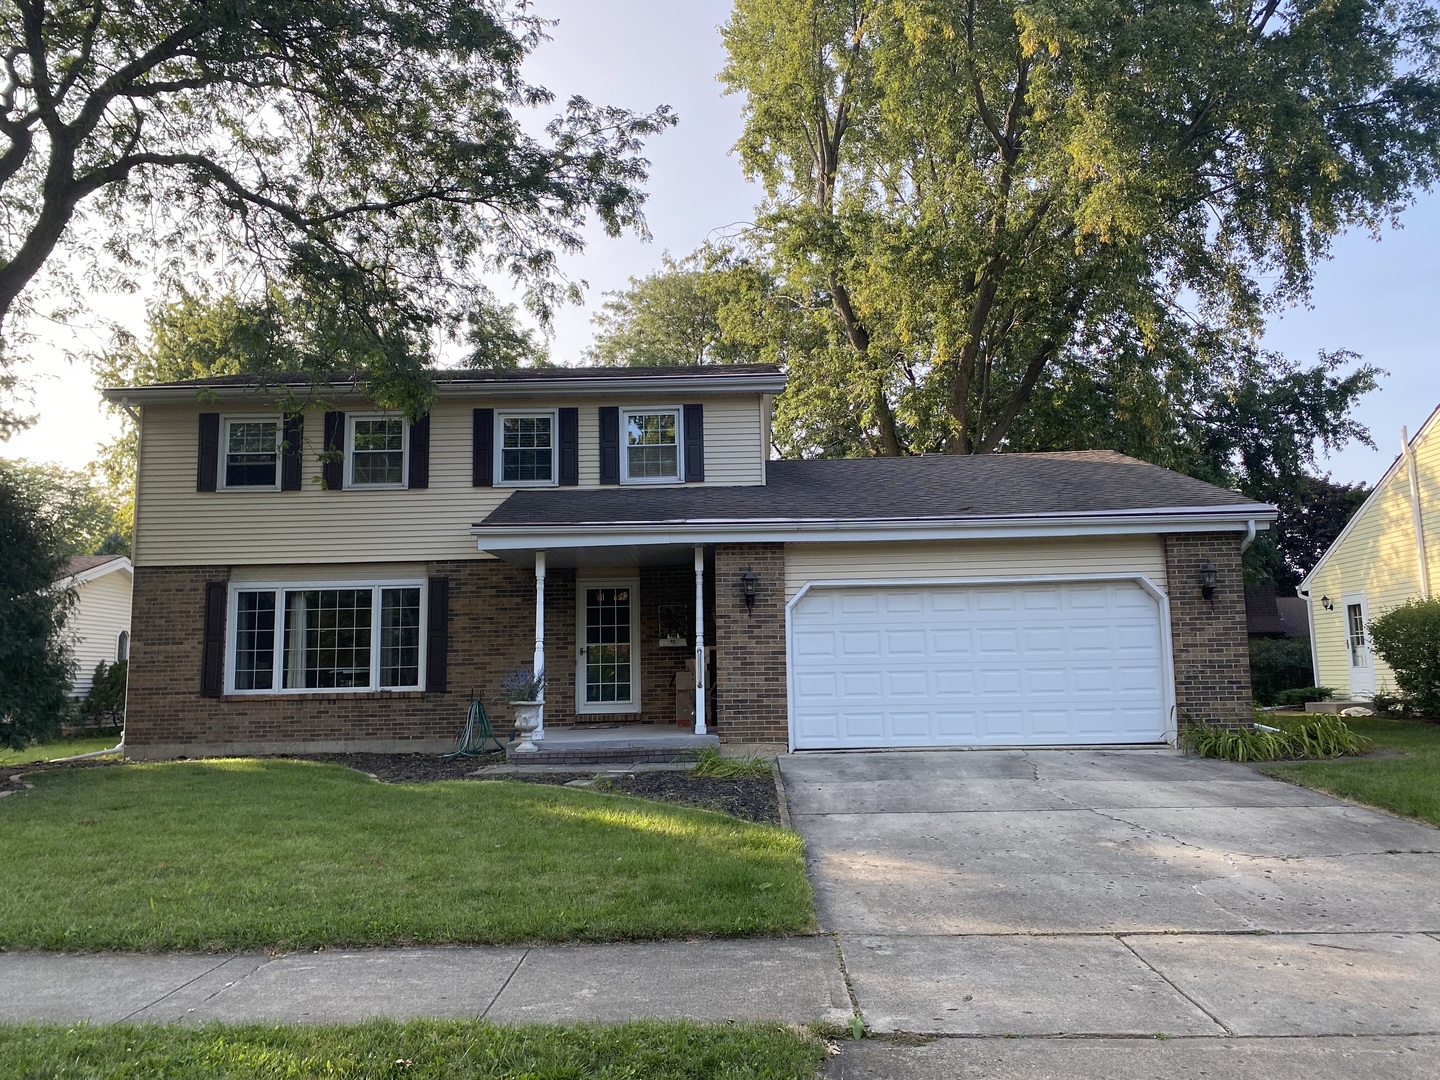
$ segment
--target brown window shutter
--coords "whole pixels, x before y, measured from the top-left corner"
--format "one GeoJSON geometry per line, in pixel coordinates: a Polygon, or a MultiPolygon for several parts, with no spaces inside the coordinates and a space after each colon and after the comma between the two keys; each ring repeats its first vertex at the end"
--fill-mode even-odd
{"type": "Polygon", "coordinates": [[[615,406],[599,408],[600,484],[615,485],[620,484],[619,455],[620,451],[619,434],[619,409],[615,406]]]}
{"type": "Polygon", "coordinates": [[[448,691],[447,683],[449,592],[449,579],[442,577],[430,577],[428,586],[427,652],[426,663],[426,691],[441,693],[448,691]]]}
{"type": "Polygon", "coordinates": [[[223,693],[226,619],[227,582],[206,582],[202,659],[202,696],[218,699],[223,693]]]}
{"type": "Polygon", "coordinates": [[[473,409],[472,487],[494,487],[494,409],[473,409]]]}
{"type": "Polygon", "coordinates": [[[408,488],[413,489],[427,489],[429,485],[430,429],[430,414],[427,413],[411,424],[409,431],[409,447],[408,488]]]}
{"type": "Polygon", "coordinates": [[[705,479],[704,455],[703,404],[688,404],[683,407],[684,473],[684,483],[701,482],[705,479]]]}
{"type": "Polygon", "coordinates": [[[220,413],[200,413],[199,418],[196,490],[202,492],[213,492],[217,490],[219,453],[220,413]]]}
{"type": "Polygon", "coordinates": [[[304,414],[300,412],[285,415],[283,439],[281,478],[281,488],[285,491],[297,491],[302,488],[303,474],[303,430],[304,414]]]}
{"type": "Polygon", "coordinates": [[[325,457],[322,468],[322,476],[323,486],[328,490],[339,490],[343,488],[344,480],[345,430],[345,414],[341,412],[326,412],[325,417],[324,443],[325,457]]]}
{"type": "Polygon", "coordinates": [[[563,486],[577,486],[579,482],[579,451],[578,408],[560,408],[558,412],[559,429],[558,436],[559,463],[558,470],[558,485],[563,486]]]}

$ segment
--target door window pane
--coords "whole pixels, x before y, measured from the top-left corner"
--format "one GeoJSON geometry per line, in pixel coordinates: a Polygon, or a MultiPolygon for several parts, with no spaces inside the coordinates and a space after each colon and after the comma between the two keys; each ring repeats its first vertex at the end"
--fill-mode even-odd
{"type": "Polygon", "coordinates": [[[1362,605],[1347,605],[1348,638],[1352,667],[1361,668],[1368,666],[1368,650],[1366,640],[1362,605]]]}
{"type": "Polygon", "coordinates": [[[503,417],[501,438],[502,482],[550,482],[553,478],[553,417],[549,415],[503,417]]]}
{"type": "Polygon", "coordinates": [[[285,593],[285,689],[299,689],[367,687],[371,682],[371,621],[373,589],[304,590],[285,593]]]}
{"type": "Polygon", "coordinates": [[[258,592],[238,592],[236,603],[235,690],[272,690],[275,647],[276,597],[273,591],[258,592]]]}
{"type": "Polygon", "coordinates": [[[380,686],[387,688],[412,687],[419,685],[420,625],[420,588],[382,589],[380,644],[380,686]]]}
{"type": "Polygon", "coordinates": [[[679,473],[679,451],[677,437],[678,425],[676,412],[668,412],[626,414],[626,438],[627,474],[629,479],[662,479],[677,480],[679,473]]]}
{"type": "Polygon", "coordinates": [[[237,487],[274,487],[276,483],[278,454],[279,426],[277,421],[227,421],[224,469],[224,486],[228,488],[237,487]]]}
{"type": "Polygon", "coordinates": [[[353,434],[351,484],[356,486],[397,485],[404,483],[404,444],[405,426],[403,418],[376,418],[354,420],[353,434]]]}
{"type": "Polygon", "coordinates": [[[586,676],[585,699],[590,705],[612,702],[629,704],[632,700],[631,607],[631,589],[622,588],[591,588],[586,590],[586,676]]]}

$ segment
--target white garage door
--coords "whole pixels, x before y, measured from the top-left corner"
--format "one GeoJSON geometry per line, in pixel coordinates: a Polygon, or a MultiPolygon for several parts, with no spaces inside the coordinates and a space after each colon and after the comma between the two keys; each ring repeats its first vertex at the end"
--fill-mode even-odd
{"type": "Polygon", "coordinates": [[[1107,581],[988,586],[935,585],[871,587],[812,586],[793,608],[791,626],[794,743],[797,749],[941,746],[1086,745],[1160,742],[1167,730],[1159,602],[1134,581],[1107,581]]]}

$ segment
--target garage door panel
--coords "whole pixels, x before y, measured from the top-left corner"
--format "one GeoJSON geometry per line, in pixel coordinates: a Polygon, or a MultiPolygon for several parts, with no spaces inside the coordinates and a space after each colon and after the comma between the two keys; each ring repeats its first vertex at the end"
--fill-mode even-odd
{"type": "Polygon", "coordinates": [[[1069,745],[1161,741],[1166,729],[1159,606],[1137,583],[1123,582],[973,586],[814,587],[792,609],[791,652],[796,748],[949,745],[1069,745]]]}

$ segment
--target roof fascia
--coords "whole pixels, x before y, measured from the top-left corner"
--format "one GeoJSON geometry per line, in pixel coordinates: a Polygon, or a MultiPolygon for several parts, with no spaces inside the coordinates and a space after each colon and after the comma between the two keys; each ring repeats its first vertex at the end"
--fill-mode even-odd
{"type": "Polygon", "coordinates": [[[592,523],[558,526],[473,526],[471,530],[481,551],[500,551],[560,546],[578,548],[636,545],[760,542],[857,542],[1068,537],[1151,534],[1165,532],[1247,531],[1252,521],[1258,529],[1267,529],[1276,516],[1273,508],[1256,506],[1252,508],[1226,508],[1224,513],[1170,511],[1162,514],[1088,515],[1036,517],[1020,521],[1013,517],[988,519],[893,521],[699,521],[612,525],[592,523]]]}
{"type": "MultiPolygon", "coordinates": [[[[1306,574],[1296,588],[1297,595],[1307,595],[1312,580],[1328,562],[1332,554],[1338,550],[1372,507],[1386,488],[1397,476],[1404,462],[1405,454],[1398,454],[1367,497],[1332,543],[1320,557],[1311,571],[1306,574]]],[[[1418,448],[1423,440],[1440,424],[1440,406],[1437,406],[1411,439],[1409,445],[1418,448]]]]}
{"type": "MultiPolygon", "coordinates": [[[[527,398],[581,394],[587,397],[626,398],[640,393],[735,394],[739,393],[778,394],[787,385],[784,374],[718,374],[713,375],[655,376],[628,378],[563,377],[538,380],[493,381],[448,381],[435,384],[440,398],[527,398]]],[[[337,384],[321,393],[309,385],[289,387],[277,384],[262,386],[169,386],[105,388],[101,393],[110,402],[140,404],[200,404],[278,398],[290,390],[310,400],[340,400],[361,396],[352,384],[337,384]]]]}
{"type": "Polygon", "coordinates": [[[77,574],[67,576],[57,580],[56,585],[68,588],[77,586],[99,578],[120,570],[124,570],[133,574],[133,564],[128,557],[121,556],[115,559],[88,569],[77,574]]]}

